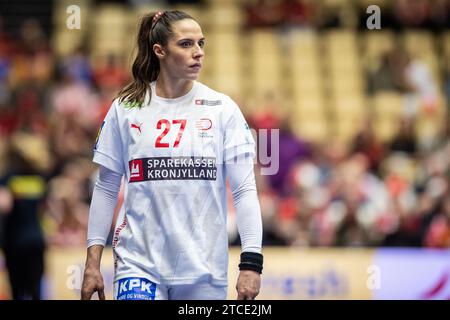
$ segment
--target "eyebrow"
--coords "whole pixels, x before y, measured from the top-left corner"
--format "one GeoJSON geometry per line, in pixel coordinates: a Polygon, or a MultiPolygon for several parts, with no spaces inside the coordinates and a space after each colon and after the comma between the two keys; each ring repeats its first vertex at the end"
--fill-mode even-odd
{"type": "MultiPolygon", "coordinates": [[[[185,38],[178,40],[177,43],[184,41],[195,41],[191,38],[185,38]]],[[[202,38],[197,41],[200,41],[205,40],[205,37],[202,37],[202,38]]]]}

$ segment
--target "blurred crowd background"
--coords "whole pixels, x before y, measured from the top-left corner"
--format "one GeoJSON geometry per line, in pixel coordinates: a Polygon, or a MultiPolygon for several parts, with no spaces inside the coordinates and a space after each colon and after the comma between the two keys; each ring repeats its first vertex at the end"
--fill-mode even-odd
{"type": "MultiPolygon", "coordinates": [[[[0,232],[3,245],[11,247],[30,241],[47,246],[85,246],[89,206],[97,170],[92,161],[92,148],[100,125],[116,94],[129,80],[138,17],[146,12],[167,9],[180,9],[191,13],[200,23],[206,38],[205,66],[200,81],[231,96],[240,106],[252,129],[280,130],[279,172],[274,175],[261,175],[258,163],[257,180],[264,225],[263,246],[274,245],[309,247],[324,246],[395,246],[448,248],[450,244],[450,129],[449,125],[450,59],[449,0],[352,0],[299,0],[111,1],[1,1],[0,11],[0,186],[0,232]],[[369,15],[366,10],[373,3],[381,8],[381,30],[368,30],[366,23],[369,15]],[[72,11],[66,11],[69,5],[78,5],[81,13],[81,29],[69,29],[66,22],[72,11]]],[[[239,245],[231,197],[229,203],[229,236],[231,245],[239,245]]]]}

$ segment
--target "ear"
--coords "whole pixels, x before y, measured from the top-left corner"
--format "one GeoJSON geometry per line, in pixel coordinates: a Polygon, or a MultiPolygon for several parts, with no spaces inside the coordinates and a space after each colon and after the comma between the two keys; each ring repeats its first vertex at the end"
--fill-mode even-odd
{"type": "Polygon", "coordinates": [[[165,57],[165,51],[161,45],[159,44],[154,44],[153,46],[153,50],[157,57],[161,59],[165,57]]]}

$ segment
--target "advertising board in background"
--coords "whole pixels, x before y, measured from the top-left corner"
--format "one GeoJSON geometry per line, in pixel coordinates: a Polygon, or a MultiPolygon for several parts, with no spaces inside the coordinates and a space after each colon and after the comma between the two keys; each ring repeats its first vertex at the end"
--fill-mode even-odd
{"type": "MultiPolygon", "coordinates": [[[[278,300],[311,300],[336,299],[340,300],[355,299],[450,299],[450,250],[402,249],[312,248],[304,248],[266,247],[264,251],[264,267],[260,294],[257,299],[278,300]]],[[[80,299],[80,292],[83,275],[86,252],[85,248],[53,248],[47,251],[46,262],[46,274],[42,284],[43,288],[43,299],[80,299]]],[[[111,248],[106,248],[103,253],[102,272],[104,278],[106,299],[112,299],[113,285],[113,264],[111,248]]],[[[240,252],[239,248],[231,248],[229,259],[229,282],[228,299],[236,299],[237,295],[235,290],[240,252]]],[[[0,299],[8,299],[10,296],[6,270],[3,258],[0,253],[0,299]]]]}

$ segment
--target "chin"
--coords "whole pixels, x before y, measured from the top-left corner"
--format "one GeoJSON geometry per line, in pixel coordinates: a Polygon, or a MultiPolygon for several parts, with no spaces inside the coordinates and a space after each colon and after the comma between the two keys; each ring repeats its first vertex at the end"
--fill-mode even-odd
{"type": "Polygon", "coordinates": [[[199,73],[195,74],[193,74],[186,76],[186,80],[190,80],[193,81],[198,79],[199,77],[199,73]]]}

